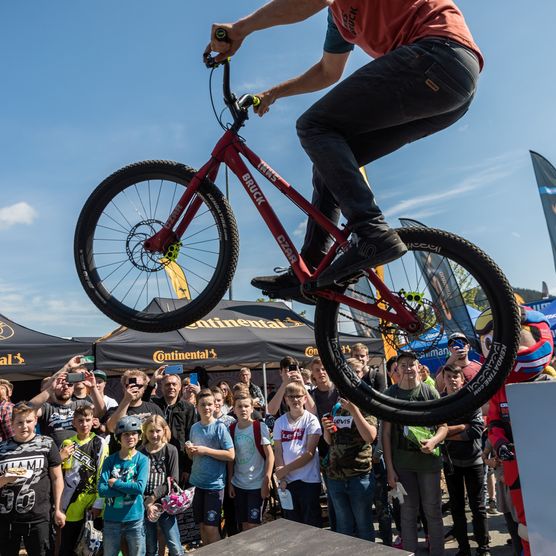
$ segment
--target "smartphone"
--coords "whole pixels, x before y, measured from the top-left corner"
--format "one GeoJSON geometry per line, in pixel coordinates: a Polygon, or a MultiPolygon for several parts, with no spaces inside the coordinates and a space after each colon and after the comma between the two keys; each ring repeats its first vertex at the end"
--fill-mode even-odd
{"type": "Polygon", "coordinates": [[[135,377],[129,377],[127,381],[128,385],[135,384],[137,384],[137,378],[135,377]]]}
{"type": "Polygon", "coordinates": [[[80,361],[80,364],[92,364],[96,361],[95,360],[94,356],[83,356],[80,361]]]}
{"type": "Polygon", "coordinates": [[[164,374],[182,374],[183,372],[183,365],[179,364],[180,365],[171,365],[167,366],[164,370],[164,374]]]}
{"type": "Polygon", "coordinates": [[[299,369],[298,365],[294,364],[290,365],[289,364],[289,369],[287,369],[291,372],[292,371],[298,371],[299,369]]]}
{"type": "Polygon", "coordinates": [[[85,373],[81,372],[77,372],[75,373],[68,373],[66,379],[67,383],[70,384],[74,384],[85,380],[85,373]]]}
{"type": "Polygon", "coordinates": [[[464,344],[463,340],[457,339],[452,342],[452,347],[454,347],[457,349],[463,349],[465,346],[465,342],[464,344]]]}
{"type": "Polygon", "coordinates": [[[194,385],[198,385],[198,374],[193,372],[189,374],[190,382],[190,384],[194,385]]]}

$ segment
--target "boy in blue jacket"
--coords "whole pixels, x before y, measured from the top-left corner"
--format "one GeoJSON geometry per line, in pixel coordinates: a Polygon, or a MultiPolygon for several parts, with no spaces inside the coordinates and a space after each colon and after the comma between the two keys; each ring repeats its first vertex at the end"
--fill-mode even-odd
{"type": "Polygon", "coordinates": [[[120,450],[106,458],[103,465],[98,487],[99,495],[106,499],[104,515],[104,556],[117,556],[120,549],[120,538],[124,537],[127,542],[129,553],[135,556],[145,556],[146,549],[143,519],[144,513],[143,495],[146,487],[149,471],[149,461],[147,457],[136,450],[141,434],[141,420],[133,416],[125,416],[116,424],[115,435],[121,446],[120,450]]]}

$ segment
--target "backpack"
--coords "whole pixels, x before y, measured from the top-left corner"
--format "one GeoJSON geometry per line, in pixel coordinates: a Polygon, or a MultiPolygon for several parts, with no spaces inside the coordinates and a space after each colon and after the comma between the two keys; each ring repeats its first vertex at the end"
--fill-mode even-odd
{"type": "MultiPolygon", "coordinates": [[[[255,443],[258,451],[264,460],[266,460],[266,455],[261,442],[262,437],[261,432],[261,423],[257,420],[253,420],[253,431],[255,443]]],[[[233,442],[234,438],[237,422],[235,422],[230,425],[229,430],[231,436],[233,442]]]]}

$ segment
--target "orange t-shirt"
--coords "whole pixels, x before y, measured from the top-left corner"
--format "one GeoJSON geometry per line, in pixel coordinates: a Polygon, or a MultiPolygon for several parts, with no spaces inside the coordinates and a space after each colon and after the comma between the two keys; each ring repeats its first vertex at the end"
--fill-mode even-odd
{"type": "Polygon", "coordinates": [[[478,56],[481,70],[483,66],[483,60],[480,50],[474,40],[462,14],[452,0],[335,0],[330,9],[339,32],[345,40],[358,46],[375,59],[401,46],[410,44],[427,37],[445,37],[461,44],[474,51],[478,56]]]}

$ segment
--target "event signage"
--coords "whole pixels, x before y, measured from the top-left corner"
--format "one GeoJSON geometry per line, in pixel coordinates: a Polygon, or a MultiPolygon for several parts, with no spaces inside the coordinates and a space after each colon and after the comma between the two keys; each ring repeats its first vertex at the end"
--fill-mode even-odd
{"type": "Polygon", "coordinates": [[[298,321],[288,317],[284,319],[280,319],[276,318],[271,320],[259,319],[222,319],[218,317],[213,317],[205,320],[199,320],[184,328],[191,330],[195,330],[203,328],[210,329],[235,328],[245,327],[250,328],[278,329],[293,328],[306,326],[305,322],[298,321]]]}
{"type": "Polygon", "coordinates": [[[15,332],[13,328],[8,324],[4,322],[0,321],[0,341],[9,339],[15,335],[15,332]]]}
{"type": "Polygon", "coordinates": [[[197,350],[188,352],[175,350],[170,352],[165,352],[162,350],[158,350],[154,352],[152,358],[154,362],[161,363],[179,361],[191,361],[202,360],[217,359],[218,357],[217,351],[213,348],[208,348],[203,350],[197,350]]]}
{"type": "Polygon", "coordinates": [[[19,352],[14,354],[11,353],[5,354],[0,353],[0,366],[14,366],[25,365],[25,359],[19,352]]]}

